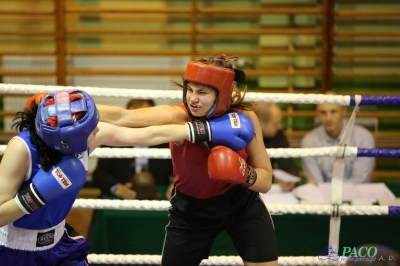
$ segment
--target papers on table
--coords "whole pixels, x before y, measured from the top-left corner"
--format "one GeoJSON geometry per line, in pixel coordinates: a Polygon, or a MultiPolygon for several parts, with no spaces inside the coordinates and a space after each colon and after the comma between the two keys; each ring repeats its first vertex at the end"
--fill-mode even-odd
{"type": "MultiPolygon", "coordinates": [[[[331,197],[332,187],[330,182],[316,185],[308,183],[294,188],[292,192],[283,192],[281,189],[279,184],[272,184],[270,191],[264,194],[260,192],[260,195],[266,204],[296,204],[300,203],[313,204],[327,204],[331,202],[331,197]]],[[[343,202],[351,202],[352,205],[371,205],[376,202],[383,203],[380,205],[389,205],[388,202],[394,203],[397,199],[384,183],[371,183],[355,184],[348,182],[343,182],[342,199],[343,202]]],[[[274,169],[273,174],[275,178],[284,182],[299,182],[300,178],[282,170],[278,169],[274,169]]]]}
{"type": "Polygon", "coordinates": [[[298,198],[305,202],[315,203],[319,204],[323,204],[329,202],[330,198],[326,196],[325,197],[323,193],[316,185],[307,183],[301,186],[297,187],[293,189],[293,194],[298,198]]]}
{"type": "Polygon", "coordinates": [[[378,201],[379,205],[384,206],[400,206],[400,198],[393,199],[389,199],[381,198],[382,199],[378,199],[378,201]]]}
{"type": "Polygon", "coordinates": [[[374,203],[380,199],[394,199],[396,198],[394,194],[388,188],[385,183],[366,183],[364,184],[359,184],[358,183],[357,188],[360,192],[361,196],[361,198],[368,199],[373,199],[374,203]]]}
{"type": "MultiPolygon", "coordinates": [[[[263,199],[264,203],[269,204],[297,204],[300,202],[299,201],[292,192],[283,192],[281,189],[279,184],[272,184],[271,190],[266,193],[260,193],[261,198],[263,199]]],[[[274,169],[273,172],[274,177],[284,182],[296,182],[300,181],[300,178],[282,170],[278,169],[274,169]]]]}
{"type": "Polygon", "coordinates": [[[299,201],[292,192],[283,192],[281,189],[279,184],[272,184],[271,190],[266,193],[260,193],[260,195],[263,200],[265,204],[297,204],[300,202],[299,201]]]}
{"type": "MultiPolygon", "coordinates": [[[[343,201],[351,202],[355,205],[368,205],[383,199],[395,199],[394,195],[387,187],[384,183],[374,183],[356,184],[345,182],[343,184],[343,192],[342,197],[343,201]]],[[[311,184],[307,184],[297,187],[293,190],[293,194],[304,202],[314,203],[319,204],[325,204],[331,202],[331,183],[321,183],[317,185],[311,184]]]]}
{"type": "Polygon", "coordinates": [[[294,182],[296,183],[300,181],[300,177],[295,176],[287,172],[280,169],[273,169],[273,173],[274,177],[284,182],[294,182]]]}

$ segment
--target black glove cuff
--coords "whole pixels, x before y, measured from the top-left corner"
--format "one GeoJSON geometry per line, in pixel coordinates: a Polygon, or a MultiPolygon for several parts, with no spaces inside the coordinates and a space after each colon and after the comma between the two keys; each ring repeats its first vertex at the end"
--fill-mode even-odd
{"type": "Polygon", "coordinates": [[[248,173],[246,181],[246,185],[247,187],[251,186],[256,182],[257,178],[257,173],[254,169],[254,168],[248,165],[248,173]]]}
{"type": "Polygon", "coordinates": [[[208,121],[194,120],[196,121],[186,123],[188,130],[188,140],[193,143],[208,141],[211,141],[211,133],[208,121]]]}
{"type": "Polygon", "coordinates": [[[24,213],[29,214],[30,214],[37,210],[44,205],[45,205],[45,201],[37,190],[33,183],[30,184],[30,185],[21,191],[15,196],[15,200],[18,206],[24,213]]]}

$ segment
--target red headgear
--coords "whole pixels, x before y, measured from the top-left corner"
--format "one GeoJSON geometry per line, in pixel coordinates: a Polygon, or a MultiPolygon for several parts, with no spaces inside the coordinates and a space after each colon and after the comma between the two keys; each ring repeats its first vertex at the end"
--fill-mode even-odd
{"type": "Polygon", "coordinates": [[[234,81],[244,81],[245,77],[244,72],[240,70],[221,66],[217,66],[200,62],[195,61],[188,63],[184,77],[184,82],[183,101],[187,110],[190,112],[186,98],[187,84],[188,82],[192,82],[203,85],[209,86],[217,90],[217,97],[210,111],[206,114],[206,118],[221,116],[223,114],[228,110],[231,103],[232,92],[235,84],[234,81]]]}
{"type": "MultiPolygon", "coordinates": [[[[231,68],[227,68],[223,67],[210,65],[199,62],[190,62],[186,68],[184,79],[186,81],[209,86],[217,90],[218,93],[217,98],[213,106],[206,116],[208,118],[212,116],[219,116],[225,113],[228,109],[231,103],[231,100],[234,83],[235,76],[235,72],[231,68]]],[[[186,93],[184,93],[183,102],[187,105],[186,97],[186,93]]]]}

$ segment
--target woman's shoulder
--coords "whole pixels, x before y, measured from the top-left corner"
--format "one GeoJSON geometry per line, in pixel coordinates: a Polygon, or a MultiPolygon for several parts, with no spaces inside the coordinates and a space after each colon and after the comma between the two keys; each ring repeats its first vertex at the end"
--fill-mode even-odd
{"type": "Polygon", "coordinates": [[[32,148],[33,144],[30,143],[29,138],[27,140],[23,138],[22,137],[22,136],[18,134],[18,135],[14,137],[8,142],[7,146],[6,153],[12,155],[10,156],[15,156],[15,158],[23,158],[30,153],[32,148]]]}
{"type": "Polygon", "coordinates": [[[251,115],[251,117],[255,117],[255,118],[257,117],[254,111],[253,110],[249,110],[239,109],[238,111],[250,117],[251,115]]]}
{"type": "Polygon", "coordinates": [[[30,134],[28,130],[25,130],[18,133],[18,134],[11,138],[8,144],[9,146],[11,142],[16,142],[20,144],[21,145],[32,145],[30,139],[30,134]]]}
{"type": "Polygon", "coordinates": [[[241,114],[242,113],[248,117],[253,123],[256,127],[257,124],[257,127],[259,123],[254,123],[257,122],[258,122],[258,118],[254,111],[248,110],[241,110],[241,114]]]}

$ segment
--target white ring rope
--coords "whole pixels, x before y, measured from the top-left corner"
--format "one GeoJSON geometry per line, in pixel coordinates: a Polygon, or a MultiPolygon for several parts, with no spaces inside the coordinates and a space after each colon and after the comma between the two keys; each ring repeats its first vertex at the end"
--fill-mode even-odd
{"type": "Polygon", "coordinates": [[[0,90],[2,93],[17,94],[33,94],[45,92],[50,92],[67,89],[82,90],[88,93],[92,96],[109,97],[123,97],[141,99],[182,99],[182,90],[157,90],[139,89],[135,89],[107,88],[89,87],[73,86],[61,86],[39,85],[17,84],[8,84],[0,83],[0,90]]]}
{"type": "MultiPolygon", "coordinates": [[[[89,254],[88,257],[89,262],[93,264],[124,264],[147,265],[147,264],[160,265],[161,263],[161,255],[117,255],[93,254],[89,254]]],[[[278,261],[279,265],[286,266],[311,265],[345,265],[345,261],[339,260],[335,262],[331,260],[320,260],[316,255],[315,257],[309,256],[289,256],[287,257],[279,257],[278,261]]],[[[209,258],[202,261],[200,265],[225,265],[230,266],[239,265],[243,266],[243,260],[238,256],[209,256],[209,258]]]]}
{"type": "MultiPolygon", "coordinates": [[[[170,158],[170,149],[158,149],[153,154],[152,150],[156,150],[157,149],[149,149],[137,148],[133,149],[117,148],[97,148],[90,156],[105,158],[122,158],[139,157],[143,157],[150,156],[147,158],[170,158]]],[[[300,157],[323,156],[336,156],[337,152],[337,147],[333,146],[331,147],[309,148],[284,148],[266,149],[268,154],[270,158],[296,158],[300,157]]],[[[345,151],[344,156],[357,156],[358,147],[347,147],[345,151]]]]}
{"type": "MultiPolygon", "coordinates": [[[[166,200],[130,200],[108,199],[76,199],[72,208],[93,209],[129,210],[152,211],[167,211],[170,206],[171,208],[170,202],[166,200]]],[[[333,206],[328,204],[324,205],[308,205],[296,204],[292,205],[288,204],[265,204],[271,214],[306,214],[329,215],[337,211],[337,205],[333,206]]],[[[388,215],[388,206],[360,206],[340,205],[339,210],[339,215],[388,215]]]]}
{"type": "MultiPolygon", "coordinates": [[[[10,84],[0,83],[0,89],[1,93],[16,94],[34,94],[44,92],[50,92],[65,89],[77,89],[85,91],[93,96],[114,97],[124,97],[140,99],[173,99],[182,100],[182,90],[160,90],[138,89],[104,88],[97,87],[65,86],[34,85],[20,84],[10,84]]],[[[246,101],[263,102],[288,103],[311,104],[319,104],[324,103],[348,106],[350,105],[350,95],[335,95],[313,94],[291,93],[267,93],[247,92],[245,97],[246,101]]]]}
{"type": "MultiPolygon", "coordinates": [[[[34,94],[44,92],[50,92],[65,89],[79,89],[87,92],[93,96],[108,97],[124,97],[140,99],[182,99],[182,90],[153,90],[89,87],[32,85],[22,84],[8,84],[0,83],[0,92],[4,94],[34,94]]],[[[338,216],[345,215],[389,215],[388,206],[360,206],[338,205],[311,205],[265,204],[271,214],[307,214],[330,215],[335,212],[338,216]]],[[[326,103],[346,106],[350,105],[351,96],[337,95],[290,93],[261,93],[247,92],[245,101],[262,102],[316,104],[326,103]]],[[[80,199],[76,199],[72,208],[95,209],[165,211],[171,206],[169,201],[127,200],[80,199]]],[[[109,158],[126,158],[139,157],[165,159],[170,158],[170,149],[135,149],[113,148],[97,148],[90,157],[109,158]]],[[[161,264],[161,255],[124,255],[88,254],[89,263],[98,264],[102,263],[111,264],[161,264]]],[[[293,158],[315,156],[337,156],[339,147],[323,147],[321,148],[294,148],[266,149],[271,158],[293,158]]],[[[340,260],[336,261],[320,259],[316,256],[312,257],[279,257],[279,265],[344,265],[346,261],[340,260]]],[[[208,260],[203,260],[200,265],[243,265],[242,259],[238,256],[210,256],[208,260]]],[[[343,152],[343,157],[357,156],[358,147],[346,147],[343,152]]],[[[0,155],[5,153],[7,145],[0,145],[0,155]]]]}
{"type": "MultiPolygon", "coordinates": [[[[167,159],[171,157],[170,150],[166,148],[161,149],[153,148],[149,149],[145,148],[137,148],[133,149],[121,148],[98,148],[90,154],[90,157],[105,158],[131,158],[138,157],[160,159],[167,159]]],[[[331,147],[307,148],[282,148],[266,149],[268,154],[270,158],[297,158],[301,157],[324,156],[328,156],[335,157],[338,149],[335,145],[331,147]]],[[[345,150],[344,155],[346,157],[353,156],[357,156],[358,147],[351,147],[347,146],[345,150]]],[[[4,154],[4,153],[8,145],[0,145],[0,155],[4,154]]]]}

